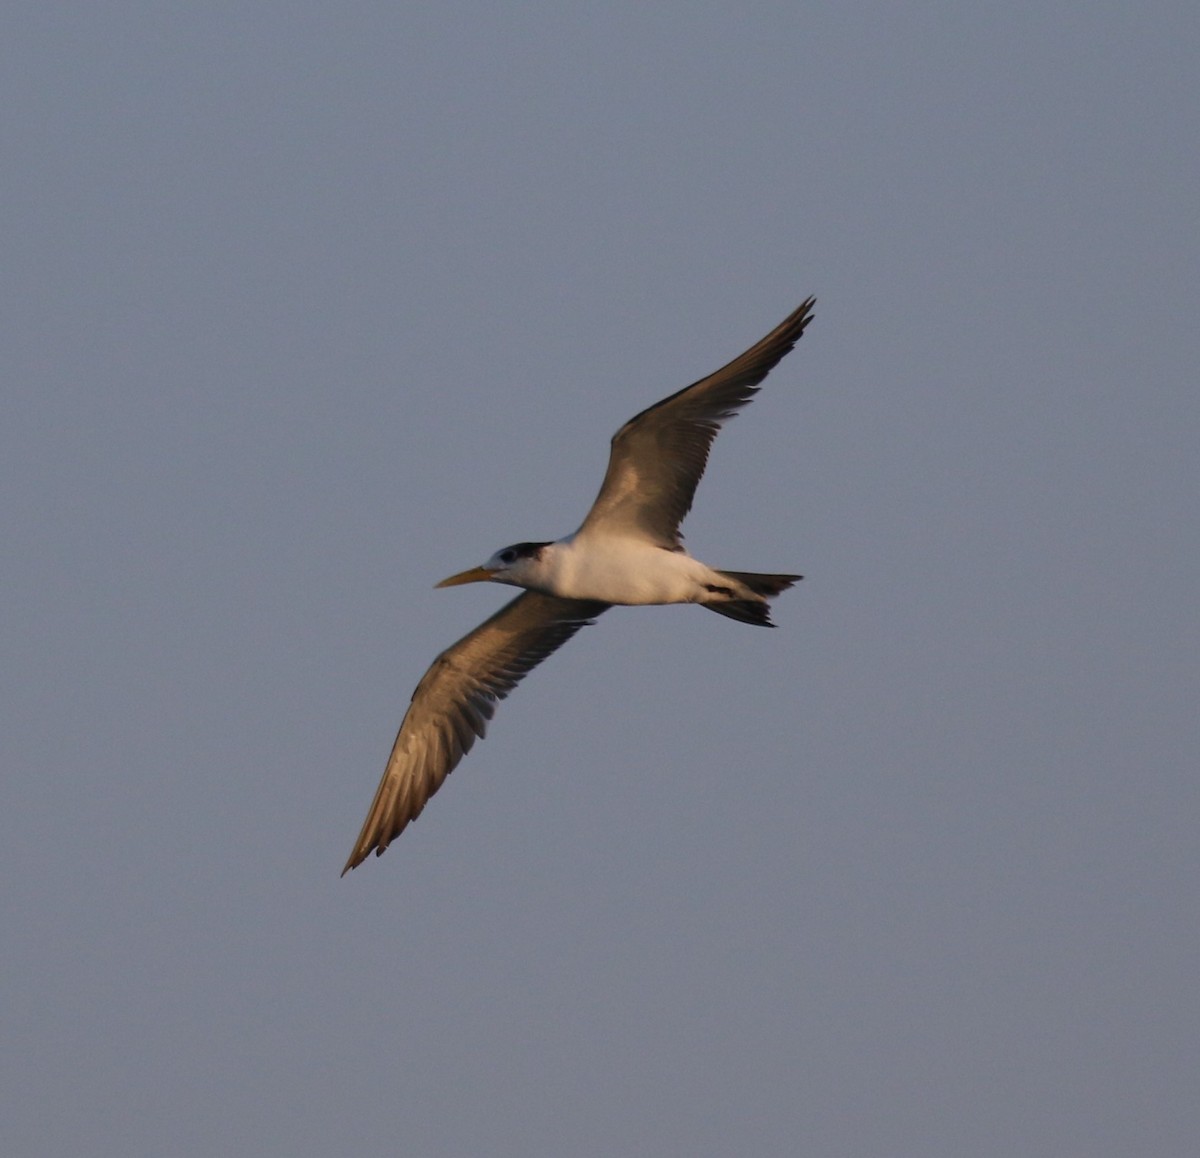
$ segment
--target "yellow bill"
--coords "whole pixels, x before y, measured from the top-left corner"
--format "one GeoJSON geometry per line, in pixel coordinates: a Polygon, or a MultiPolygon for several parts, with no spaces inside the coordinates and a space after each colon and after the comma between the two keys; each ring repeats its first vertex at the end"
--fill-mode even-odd
{"type": "Polygon", "coordinates": [[[484,567],[479,566],[459,573],[445,579],[436,584],[435,588],[441,588],[477,582],[487,581],[492,578],[493,572],[484,567]]]}

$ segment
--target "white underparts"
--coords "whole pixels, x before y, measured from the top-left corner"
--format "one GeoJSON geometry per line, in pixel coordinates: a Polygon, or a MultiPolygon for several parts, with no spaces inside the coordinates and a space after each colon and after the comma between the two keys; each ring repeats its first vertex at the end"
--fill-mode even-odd
{"type": "Polygon", "coordinates": [[[643,539],[571,536],[545,547],[538,561],[538,586],[549,593],[568,598],[600,600],[611,604],[642,605],[700,602],[710,601],[718,588],[729,589],[729,579],[682,551],[667,550],[643,539]]]}

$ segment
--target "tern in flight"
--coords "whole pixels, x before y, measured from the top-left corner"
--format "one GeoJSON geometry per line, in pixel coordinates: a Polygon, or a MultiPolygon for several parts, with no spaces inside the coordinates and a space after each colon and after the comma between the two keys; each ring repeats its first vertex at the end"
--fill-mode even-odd
{"type": "Polygon", "coordinates": [[[485,581],[524,588],[522,593],[436,658],[415,689],[374,799],[343,873],[359,865],[373,849],[378,856],[412,822],[487,726],[496,705],[534,667],[611,606],[694,603],[737,621],[771,627],[768,601],[802,577],[789,574],[764,574],[714,569],[688,555],[678,528],[690,509],[714,439],[724,421],[749,402],[768,373],[792,349],[809,322],[815,299],[810,298],[760,341],[723,368],[655,404],[628,421],[612,438],[609,463],[597,499],[576,532],[553,542],[520,542],[497,551],[486,563],[443,580],[438,587],[485,581]]]}

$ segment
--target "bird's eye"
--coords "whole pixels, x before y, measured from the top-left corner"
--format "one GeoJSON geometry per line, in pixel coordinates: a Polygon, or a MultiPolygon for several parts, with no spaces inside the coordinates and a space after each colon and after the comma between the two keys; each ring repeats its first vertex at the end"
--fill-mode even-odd
{"type": "Polygon", "coordinates": [[[503,564],[512,564],[516,558],[516,552],[511,549],[506,549],[500,553],[500,559],[503,564]]]}

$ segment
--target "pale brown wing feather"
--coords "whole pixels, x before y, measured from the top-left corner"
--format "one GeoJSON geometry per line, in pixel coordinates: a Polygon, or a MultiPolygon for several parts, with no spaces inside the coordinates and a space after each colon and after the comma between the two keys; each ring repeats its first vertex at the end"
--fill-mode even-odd
{"type": "Polygon", "coordinates": [[[764,338],[721,369],[666,398],[635,416],[613,436],[608,467],[600,491],[580,530],[624,530],[650,538],[672,550],[682,545],[678,528],[691,507],[696,488],[705,468],[711,444],[723,422],[752,399],[764,377],[796,345],[810,319],[815,298],[809,298],[764,338]]]}
{"type": "Polygon", "coordinates": [[[526,674],[609,606],[602,602],[565,599],[527,590],[438,656],[415,689],[375,797],[342,875],[359,864],[374,850],[378,856],[421,810],[477,739],[483,737],[498,700],[504,699],[526,674]]]}

